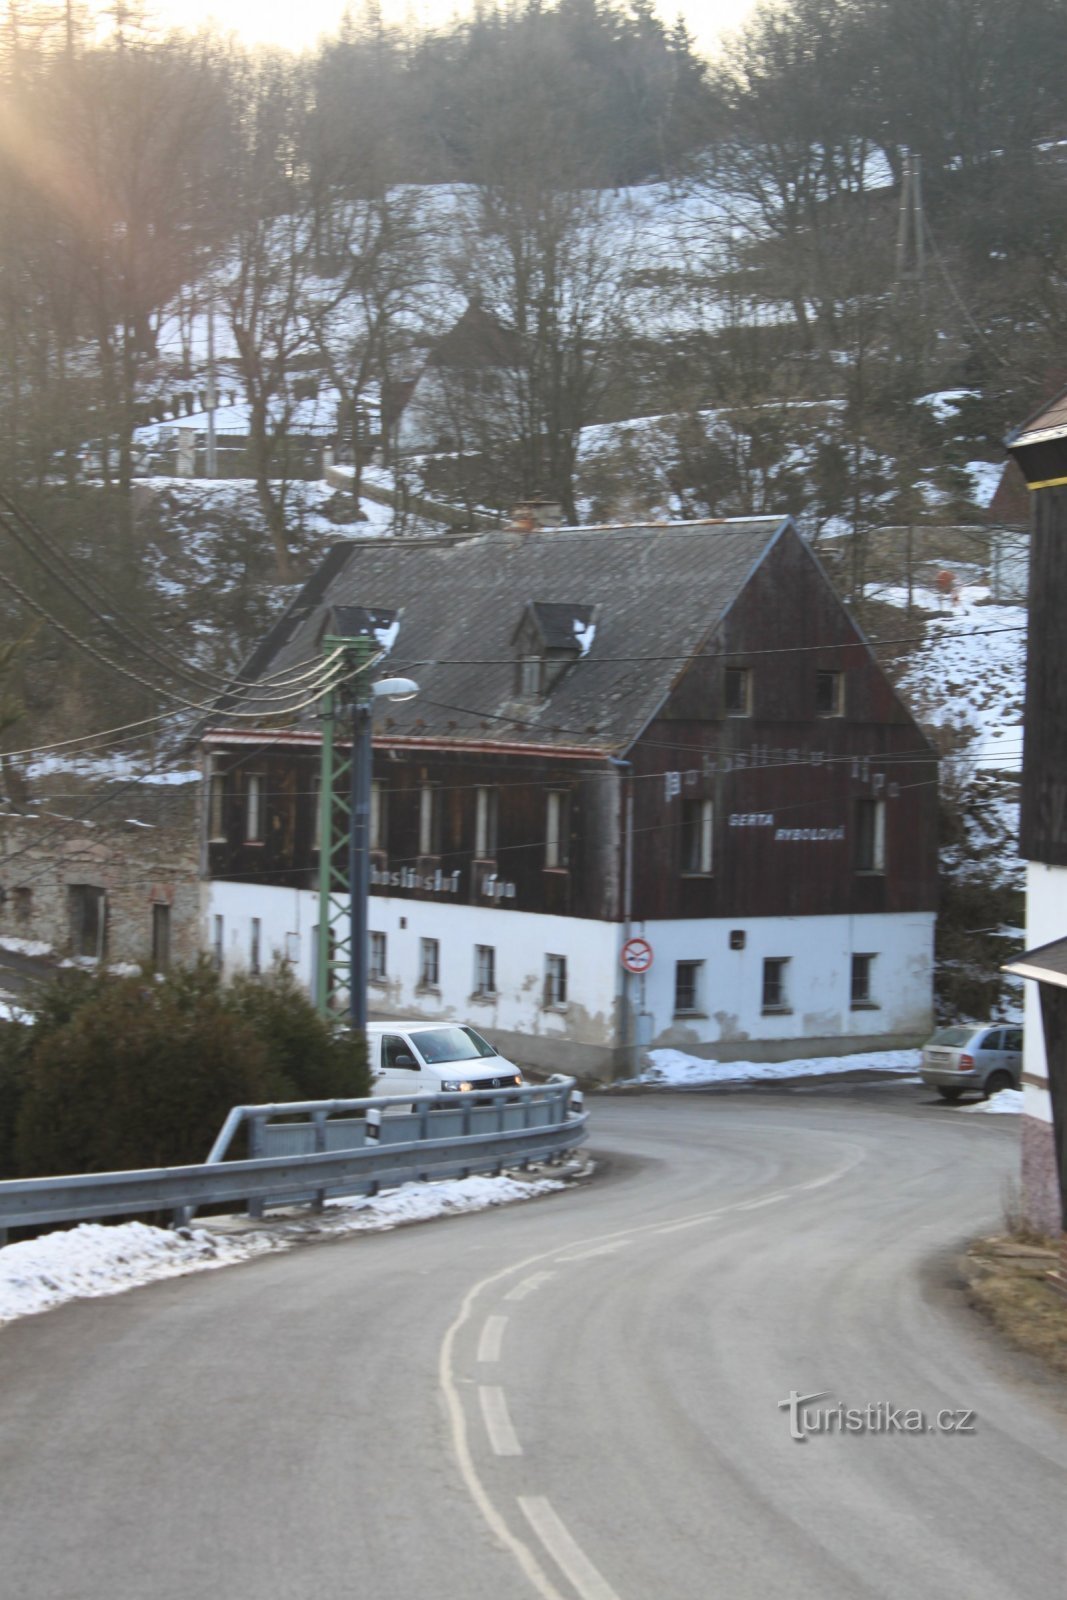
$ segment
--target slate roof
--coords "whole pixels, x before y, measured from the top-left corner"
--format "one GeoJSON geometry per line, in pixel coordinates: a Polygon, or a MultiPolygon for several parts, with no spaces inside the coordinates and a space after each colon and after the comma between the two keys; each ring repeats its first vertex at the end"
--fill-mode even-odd
{"type": "MultiPolygon", "coordinates": [[[[435,743],[546,747],[617,753],[630,747],[657,712],[692,654],[699,650],[779,536],[799,537],[788,518],[766,517],[714,522],[494,532],[458,538],[354,541],[338,545],[242,670],[246,678],[281,673],[316,657],[326,607],[357,606],[399,613],[399,634],[377,676],[412,676],[421,687],[413,701],[379,705],[375,731],[386,738],[432,739],[435,743]],[[587,656],[567,666],[543,702],[518,700],[514,635],[531,602],[564,608],[572,619],[577,607],[595,607],[596,631],[587,656]]],[[[304,729],[317,726],[306,711],[304,729]]],[[[216,729],[226,721],[208,718],[216,729]]]]}

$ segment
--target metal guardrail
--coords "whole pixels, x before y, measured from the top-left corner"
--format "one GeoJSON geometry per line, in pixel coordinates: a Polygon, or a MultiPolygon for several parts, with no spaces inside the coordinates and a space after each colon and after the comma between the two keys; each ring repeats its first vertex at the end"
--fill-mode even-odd
{"type": "Polygon", "coordinates": [[[183,1167],[0,1181],[0,1244],[11,1227],[74,1222],[171,1210],[176,1223],[186,1222],[198,1206],[232,1204],[258,1217],[266,1207],[306,1203],[321,1206],[328,1197],[374,1193],[384,1184],[502,1170],[561,1153],[585,1141],[587,1116],[572,1078],[537,1086],[526,1086],[458,1100],[456,1096],[400,1096],[238,1107],[231,1112],[205,1163],[183,1167]],[[240,1127],[248,1125],[250,1158],[230,1161],[224,1159],[240,1127]]]}

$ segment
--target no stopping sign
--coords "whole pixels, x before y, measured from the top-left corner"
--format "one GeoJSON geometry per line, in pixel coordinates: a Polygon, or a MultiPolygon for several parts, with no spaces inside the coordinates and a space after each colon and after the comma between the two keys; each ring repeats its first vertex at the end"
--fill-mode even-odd
{"type": "Polygon", "coordinates": [[[621,952],[621,963],[628,972],[641,974],[648,971],[653,963],[653,952],[650,944],[645,938],[633,937],[625,943],[621,952]]]}

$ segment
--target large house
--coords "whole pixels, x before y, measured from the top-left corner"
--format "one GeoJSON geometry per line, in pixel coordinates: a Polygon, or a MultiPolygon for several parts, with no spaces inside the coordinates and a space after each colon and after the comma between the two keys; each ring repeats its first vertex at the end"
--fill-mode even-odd
{"type": "MultiPolygon", "coordinates": [[[[1020,827],[1021,852],[1027,860],[1027,953],[1007,969],[1035,981],[1027,985],[1024,1047],[1022,1157],[1024,1202],[1029,1220],[1045,1232],[1067,1234],[1067,653],[1064,646],[1063,618],[1067,599],[1067,388],[1008,437],[1007,446],[1031,488],[1032,522],[1025,729],[1020,827]]],[[[1067,1237],[1061,1278],[1067,1285],[1067,1237]]]]}
{"type": "MultiPolygon", "coordinates": [[[[641,1049],[669,1046],[712,1059],[770,1058],[913,1045],[931,1028],[937,829],[937,759],[792,522],[775,517],[643,526],[528,528],[428,541],[368,540],[339,544],[257,651],[244,676],[281,675],[317,655],[330,616],[362,607],[391,646],[386,672],[416,679],[418,698],[376,712],[371,829],[370,973],[372,1015],[467,1019],[523,1063],[608,1077],[628,1069],[641,1049]]],[[[211,776],[206,849],[208,940],[224,967],[281,956],[312,986],[318,914],[316,800],[320,737],[316,721],[236,733],[221,715],[204,736],[211,776]]]]}

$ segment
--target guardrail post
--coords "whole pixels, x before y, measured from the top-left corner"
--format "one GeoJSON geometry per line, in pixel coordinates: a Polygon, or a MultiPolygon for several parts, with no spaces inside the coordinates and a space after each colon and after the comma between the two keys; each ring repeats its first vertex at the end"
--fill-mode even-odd
{"type": "MultiPolygon", "coordinates": [[[[380,1142],[382,1113],[381,1109],[376,1107],[368,1107],[365,1113],[365,1142],[372,1145],[376,1145],[380,1142]]],[[[367,1191],[369,1195],[374,1196],[379,1192],[379,1183],[376,1178],[372,1178],[369,1183],[367,1191]]]]}
{"type": "MultiPolygon", "coordinates": [[[[252,1114],[248,1119],[248,1133],[249,1159],[255,1160],[261,1158],[263,1151],[263,1131],[266,1120],[264,1116],[252,1114]]],[[[264,1214],[264,1197],[252,1197],[247,1202],[247,1216],[253,1219],[261,1219],[264,1214]]]]}
{"type": "MultiPolygon", "coordinates": [[[[318,1110],[311,1114],[313,1130],[314,1150],[316,1154],[324,1154],[326,1150],[326,1130],[327,1114],[325,1110],[318,1110]]],[[[321,1212],[325,1209],[326,1193],[324,1189],[315,1191],[312,1202],[312,1209],[317,1212],[321,1212]]]]}

